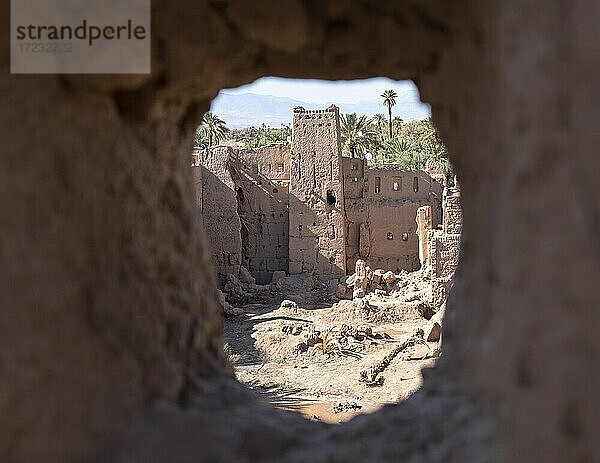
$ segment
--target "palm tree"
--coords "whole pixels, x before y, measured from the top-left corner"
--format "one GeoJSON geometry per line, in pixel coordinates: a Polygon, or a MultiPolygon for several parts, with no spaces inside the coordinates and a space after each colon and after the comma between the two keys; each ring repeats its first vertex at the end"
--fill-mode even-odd
{"type": "Polygon", "coordinates": [[[403,123],[404,122],[402,118],[398,116],[397,116],[393,118],[392,123],[394,128],[396,132],[396,136],[398,136],[399,132],[400,129],[403,123]]]}
{"type": "Polygon", "coordinates": [[[224,121],[215,114],[211,112],[207,112],[204,116],[201,123],[201,126],[204,133],[208,138],[208,147],[212,146],[214,140],[217,143],[223,139],[228,131],[224,121]]]}
{"type": "Polygon", "coordinates": [[[198,127],[198,128],[195,133],[194,138],[194,147],[196,147],[204,149],[208,147],[208,141],[202,129],[202,127],[198,127]]]}
{"type": "Polygon", "coordinates": [[[389,138],[392,139],[392,114],[391,109],[396,103],[396,99],[398,95],[397,95],[395,91],[390,89],[391,90],[386,90],[380,95],[383,99],[383,105],[388,108],[389,122],[389,138]]]}
{"type": "Polygon", "coordinates": [[[381,129],[383,125],[385,122],[385,118],[384,114],[380,113],[374,115],[372,120],[377,126],[379,134],[380,132],[381,134],[381,129]]]}
{"type": "Polygon", "coordinates": [[[363,115],[358,118],[356,113],[350,113],[352,114],[341,115],[341,135],[345,138],[344,149],[350,152],[351,157],[354,158],[357,153],[365,153],[371,146],[375,139],[376,135],[370,127],[372,121],[363,115]]]}
{"type": "Polygon", "coordinates": [[[417,149],[405,140],[396,139],[396,140],[391,141],[387,144],[387,148],[389,151],[394,162],[399,164],[398,168],[402,170],[410,169],[411,170],[421,170],[425,168],[425,164],[428,156],[427,156],[421,151],[417,149]]]}

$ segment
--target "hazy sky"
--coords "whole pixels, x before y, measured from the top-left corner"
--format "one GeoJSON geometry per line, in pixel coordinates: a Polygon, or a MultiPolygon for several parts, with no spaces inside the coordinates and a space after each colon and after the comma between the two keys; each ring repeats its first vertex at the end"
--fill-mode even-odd
{"type": "Polygon", "coordinates": [[[386,78],[376,78],[348,81],[331,81],[300,79],[288,79],[272,77],[264,77],[250,84],[234,89],[224,89],[223,92],[228,94],[249,93],[286,97],[310,103],[324,103],[334,101],[341,103],[353,103],[378,97],[385,89],[394,89],[398,94],[405,93],[413,95],[415,99],[419,99],[417,87],[412,81],[396,81],[386,78]]]}

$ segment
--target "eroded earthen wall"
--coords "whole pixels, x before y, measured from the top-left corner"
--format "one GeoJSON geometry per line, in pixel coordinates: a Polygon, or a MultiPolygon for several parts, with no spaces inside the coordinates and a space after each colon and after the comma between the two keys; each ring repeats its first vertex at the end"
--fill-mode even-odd
{"type": "Polygon", "coordinates": [[[203,202],[202,213],[208,238],[211,244],[216,273],[222,277],[228,273],[239,276],[239,265],[246,267],[259,284],[269,282],[274,271],[288,271],[289,241],[288,218],[289,174],[289,145],[280,144],[254,149],[243,149],[227,147],[213,148],[202,152],[203,178],[202,198],[203,202]]]}
{"type": "Polygon", "coordinates": [[[443,232],[449,234],[456,234],[460,235],[462,231],[462,222],[461,199],[460,191],[456,188],[448,188],[443,197],[443,232]]]}
{"type": "Polygon", "coordinates": [[[293,133],[291,151],[291,177],[289,205],[290,227],[290,239],[289,250],[290,254],[289,273],[296,274],[313,271],[323,280],[344,276],[346,267],[345,246],[344,192],[342,179],[339,116],[338,107],[332,106],[324,110],[306,110],[300,107],[294,108],[293,121],[293,133]]]}
{"type": "Polygon", "coordinates": [[[412,271],[420,268],[418,241],[415,218],[417,209],[425,205],[431,206],[433,227],[441,222],[441,202],[442,188],[441,184],[423,171],[403,171],[388,169],[370,170],[363,160],[343,158],[343,169],[347,238],[346,247],[347,267],[352,269],[359,258],[365,260],[371,268],[379,268],[397,271],[403,270],[412,271]]]}
{"type": "Polygon", "coordinates": [[[242,250],[242,262],[259,284],[265,284],[271,281],[272,274],[276,271],[288,271],[289,240],[288,201],[289,200],[290,148],[288,144],[279,144],[255,149],[235,150],[232,165],[236,172],[234,176],[236,183],[236,196],[241,224],[242,250]]]}
{"type": "MultiPolygon", "coordinates": [[[[229,273],[239,276],[239,267],[242,263],[242,252],[241,225],[236,194],[237,187],[231,169],[231,158],[233,151],[230,147],[220,147],[201,151],[201,164],[202,192],[201,207],[204,230],[208,239],[212,256],[212,261],[217,275],[221,277],[229,273]]],[[[199,168],[194,166],[194,170],[199,168]]]]}

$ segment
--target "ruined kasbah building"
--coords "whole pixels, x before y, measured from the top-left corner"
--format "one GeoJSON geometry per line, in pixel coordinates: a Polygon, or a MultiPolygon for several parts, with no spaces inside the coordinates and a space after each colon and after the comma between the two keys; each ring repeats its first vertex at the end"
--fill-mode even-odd
{"type": "Polygon", "coordinates": [[[212,257],[219,283],[223,286],[227,273],[239,277],[247,269],[258,284],[268,284],[275,272],[291,275],[311,273],[316,280],[334,285],[354,270],[356,261],[361,258],[372,269],[403,271],[426,270],[432,281],[432,299],[442,298],[457,262],[461,228],[460,199],[458,190],[447,187],[443,165],[429,159],[426,171],[405,171],[387,168],[369,170],[366,160],[342,157],[339,110],[333,105],[324,110],[306,110],[300,106],[293,109],[292,144],[275,144],[255,149],[220,147],[194,151],[192,164],[195,178],[197,203],[202,213],[204,228],[212,249],[212,257]]]}

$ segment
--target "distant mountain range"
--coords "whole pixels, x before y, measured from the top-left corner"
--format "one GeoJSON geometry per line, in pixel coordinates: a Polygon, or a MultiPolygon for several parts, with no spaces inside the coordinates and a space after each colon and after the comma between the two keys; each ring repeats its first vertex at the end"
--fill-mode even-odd
{"type": "MultiPolygon", "coordinates": [[[[292,109],[296,106],[302,106],[307,109],[324,109],[333,103],[340,108],[340,113],[351,113],[364,114],[370,117],[377,113],[383,113],[387,116],[387,108],[382,105],[382,99],[379,97],[354,103],[337,103],[333,102],[321,103],[313,103],[296,100],[290,98],[250,93],[232,94],[221,92],[213,102],[211,110],[227,123],[227,127],[237,129],[253,126],[257,127],[264,123],[268,126],[277,128],[282,124],[290,124],[292,119],[292,109]]],[[[430,116],[430,106],[419,101],[412,92],[401,92],[398,96],[396,104],[392,109],[393,117],[398,116],[405,120],[423,119],[430,116]]]]}

